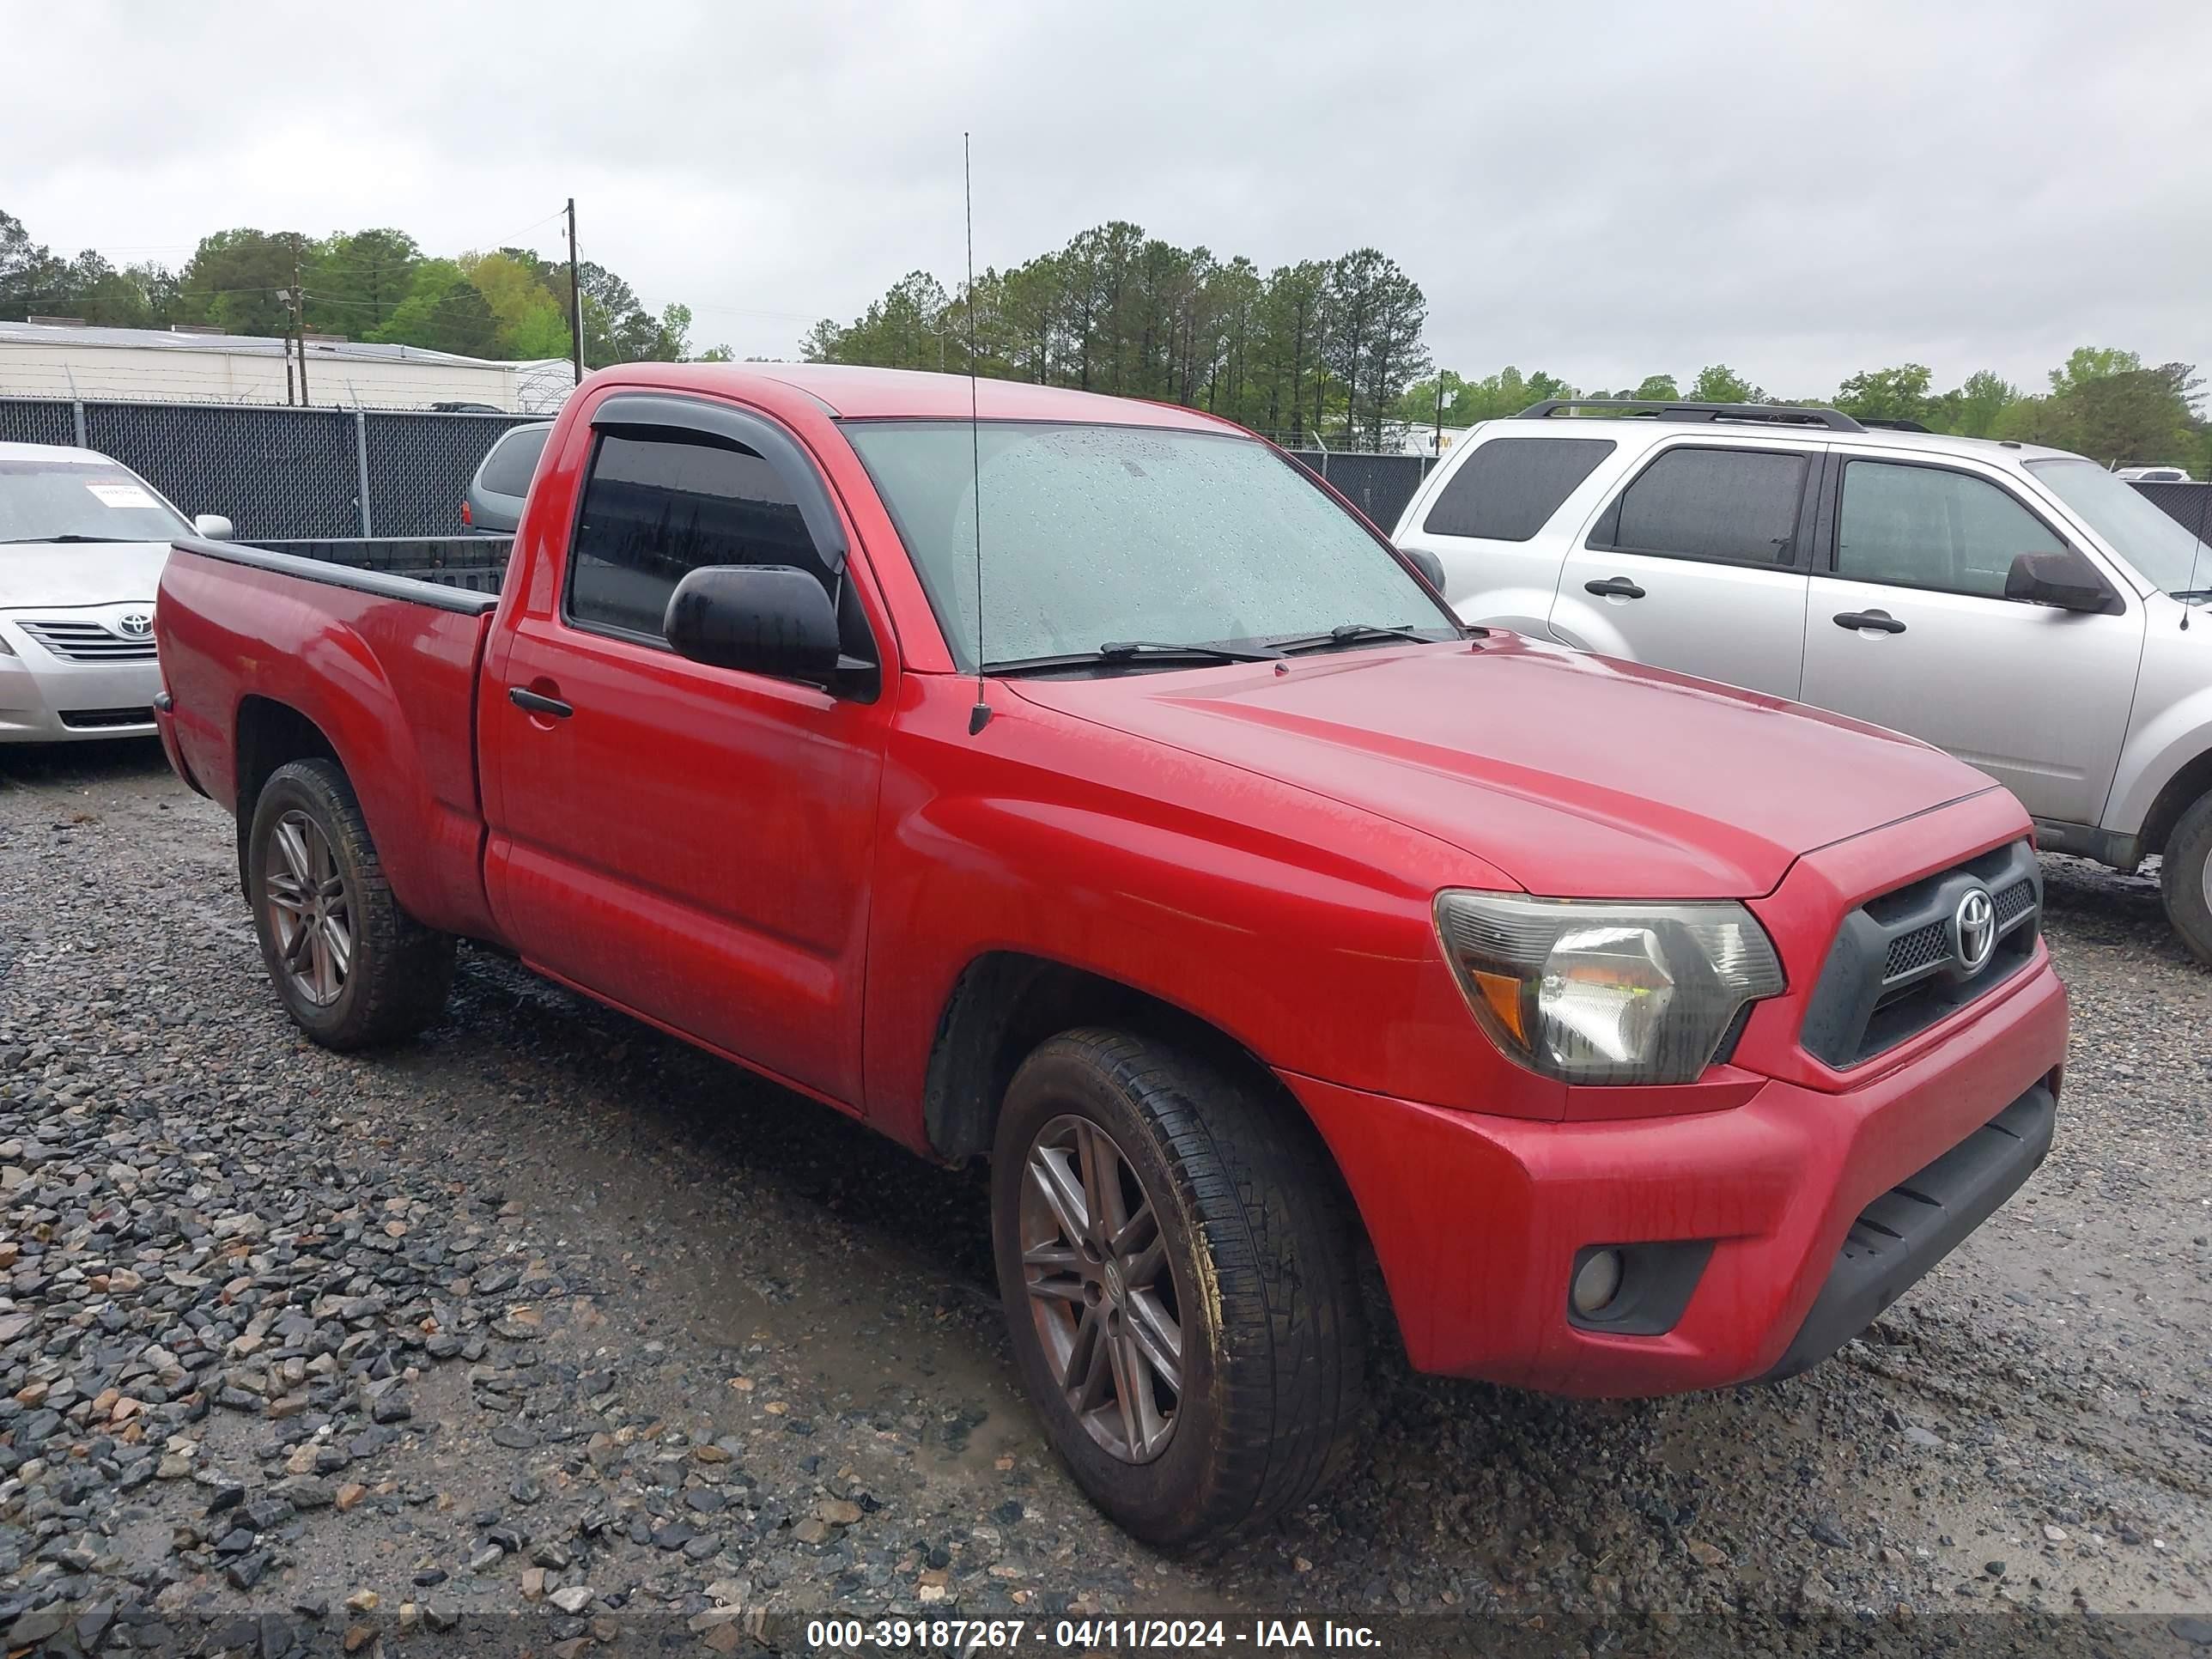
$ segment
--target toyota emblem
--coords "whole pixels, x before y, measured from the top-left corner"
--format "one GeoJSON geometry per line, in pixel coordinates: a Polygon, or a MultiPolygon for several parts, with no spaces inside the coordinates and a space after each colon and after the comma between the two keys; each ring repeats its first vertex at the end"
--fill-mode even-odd
{"type": "Polygon", "coordinates": [[[154,619],[151,611],[141,610],[131,610],[122,613],[118,619],[118,630],[128,638],[144,639],[151,635],[154,619]]]}
{"type": "Polygon", "coordinates": [[[1977,887],[1967,893],[1960,902],[1954,917],[1954,949],[1959,963],[1969,975],[1978,971],[1990,958],[1996,939],[1996,926],[1992,901],[1987,890],[1977,887]]]}

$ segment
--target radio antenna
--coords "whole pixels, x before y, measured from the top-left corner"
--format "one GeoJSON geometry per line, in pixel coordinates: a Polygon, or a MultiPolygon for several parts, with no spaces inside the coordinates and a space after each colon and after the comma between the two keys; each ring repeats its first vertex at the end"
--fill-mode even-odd
{"type": "Polygon", "coordinates": [[[985,696],[985,616],[980,474],[980,424],[977,389],[977,346],[972,221],[972,170],[969,158],[970,134],[963,131],[963,192],[966,233],[967,277],[966,307],[969,337],[969,377],[970,384],[971,444],[971,484],[975,516],[974,564],[977,611],[976,641],[976,700],[969,713],[969,729],[971,737],[980,734],[994,715],[985,696]]]}

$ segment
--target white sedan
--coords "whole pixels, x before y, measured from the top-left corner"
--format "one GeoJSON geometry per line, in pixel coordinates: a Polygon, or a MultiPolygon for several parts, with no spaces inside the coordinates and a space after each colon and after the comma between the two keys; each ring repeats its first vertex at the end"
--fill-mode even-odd
{"type": "Polygon", "coordinates": [[[0,442],[0,743],[66,741],[151,735],[155,730],[151,706],[161,685],[153,629],[155,592],[173,540],[198,534],[222,539],[232,534],[229,521],[212,515],[190,521],[150,485],[117,461],[87,449],[0,442]]]}

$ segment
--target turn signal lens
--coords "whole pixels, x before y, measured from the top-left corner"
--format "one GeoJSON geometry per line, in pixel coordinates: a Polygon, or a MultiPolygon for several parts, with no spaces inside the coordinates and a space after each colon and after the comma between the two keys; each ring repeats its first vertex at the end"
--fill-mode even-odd
{"type": "Polygon", "coordinates": [[[1547,1076],[1581,1084],[1647,1085],[1693,1081],[1710,1063],[1744,1004],[1782,991],[1784,981],[1771,944],[1745,908],[1735,902],[1661,904],[1558,900],[1457,890],[1439,894],[1435,911],[1440,941],[1480,1024],[1510,1058],[1547,1076]]]}

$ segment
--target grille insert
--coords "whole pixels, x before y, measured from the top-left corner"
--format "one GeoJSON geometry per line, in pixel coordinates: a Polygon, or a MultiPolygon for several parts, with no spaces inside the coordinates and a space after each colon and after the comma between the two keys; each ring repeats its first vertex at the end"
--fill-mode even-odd
{"type": "Polygon", "coordinates": [[[1806,1052],[1829,1066],[1841,1070],[1872,1059],[1991,990],[2031,959],[2039,932],[2040,873],[2032,848],[2019,841],[1864,902],[1844,919],[1807,1008],[1799,1041],[1806,1052]],[[1953,926],[1961,901],[1979,888],[1990,893],[1997,938],[1984,964],[1970,972],[1958,958],[1953,926]]]}
{"type": "Polygon", "coordinates": [[[154,660],[157,648],[152,636],[133,637],[117,633],[100,623],[86,621],[36,620],[19,623],[24,632],[48,652],[66,660],[98,663],[154,660]]]}

